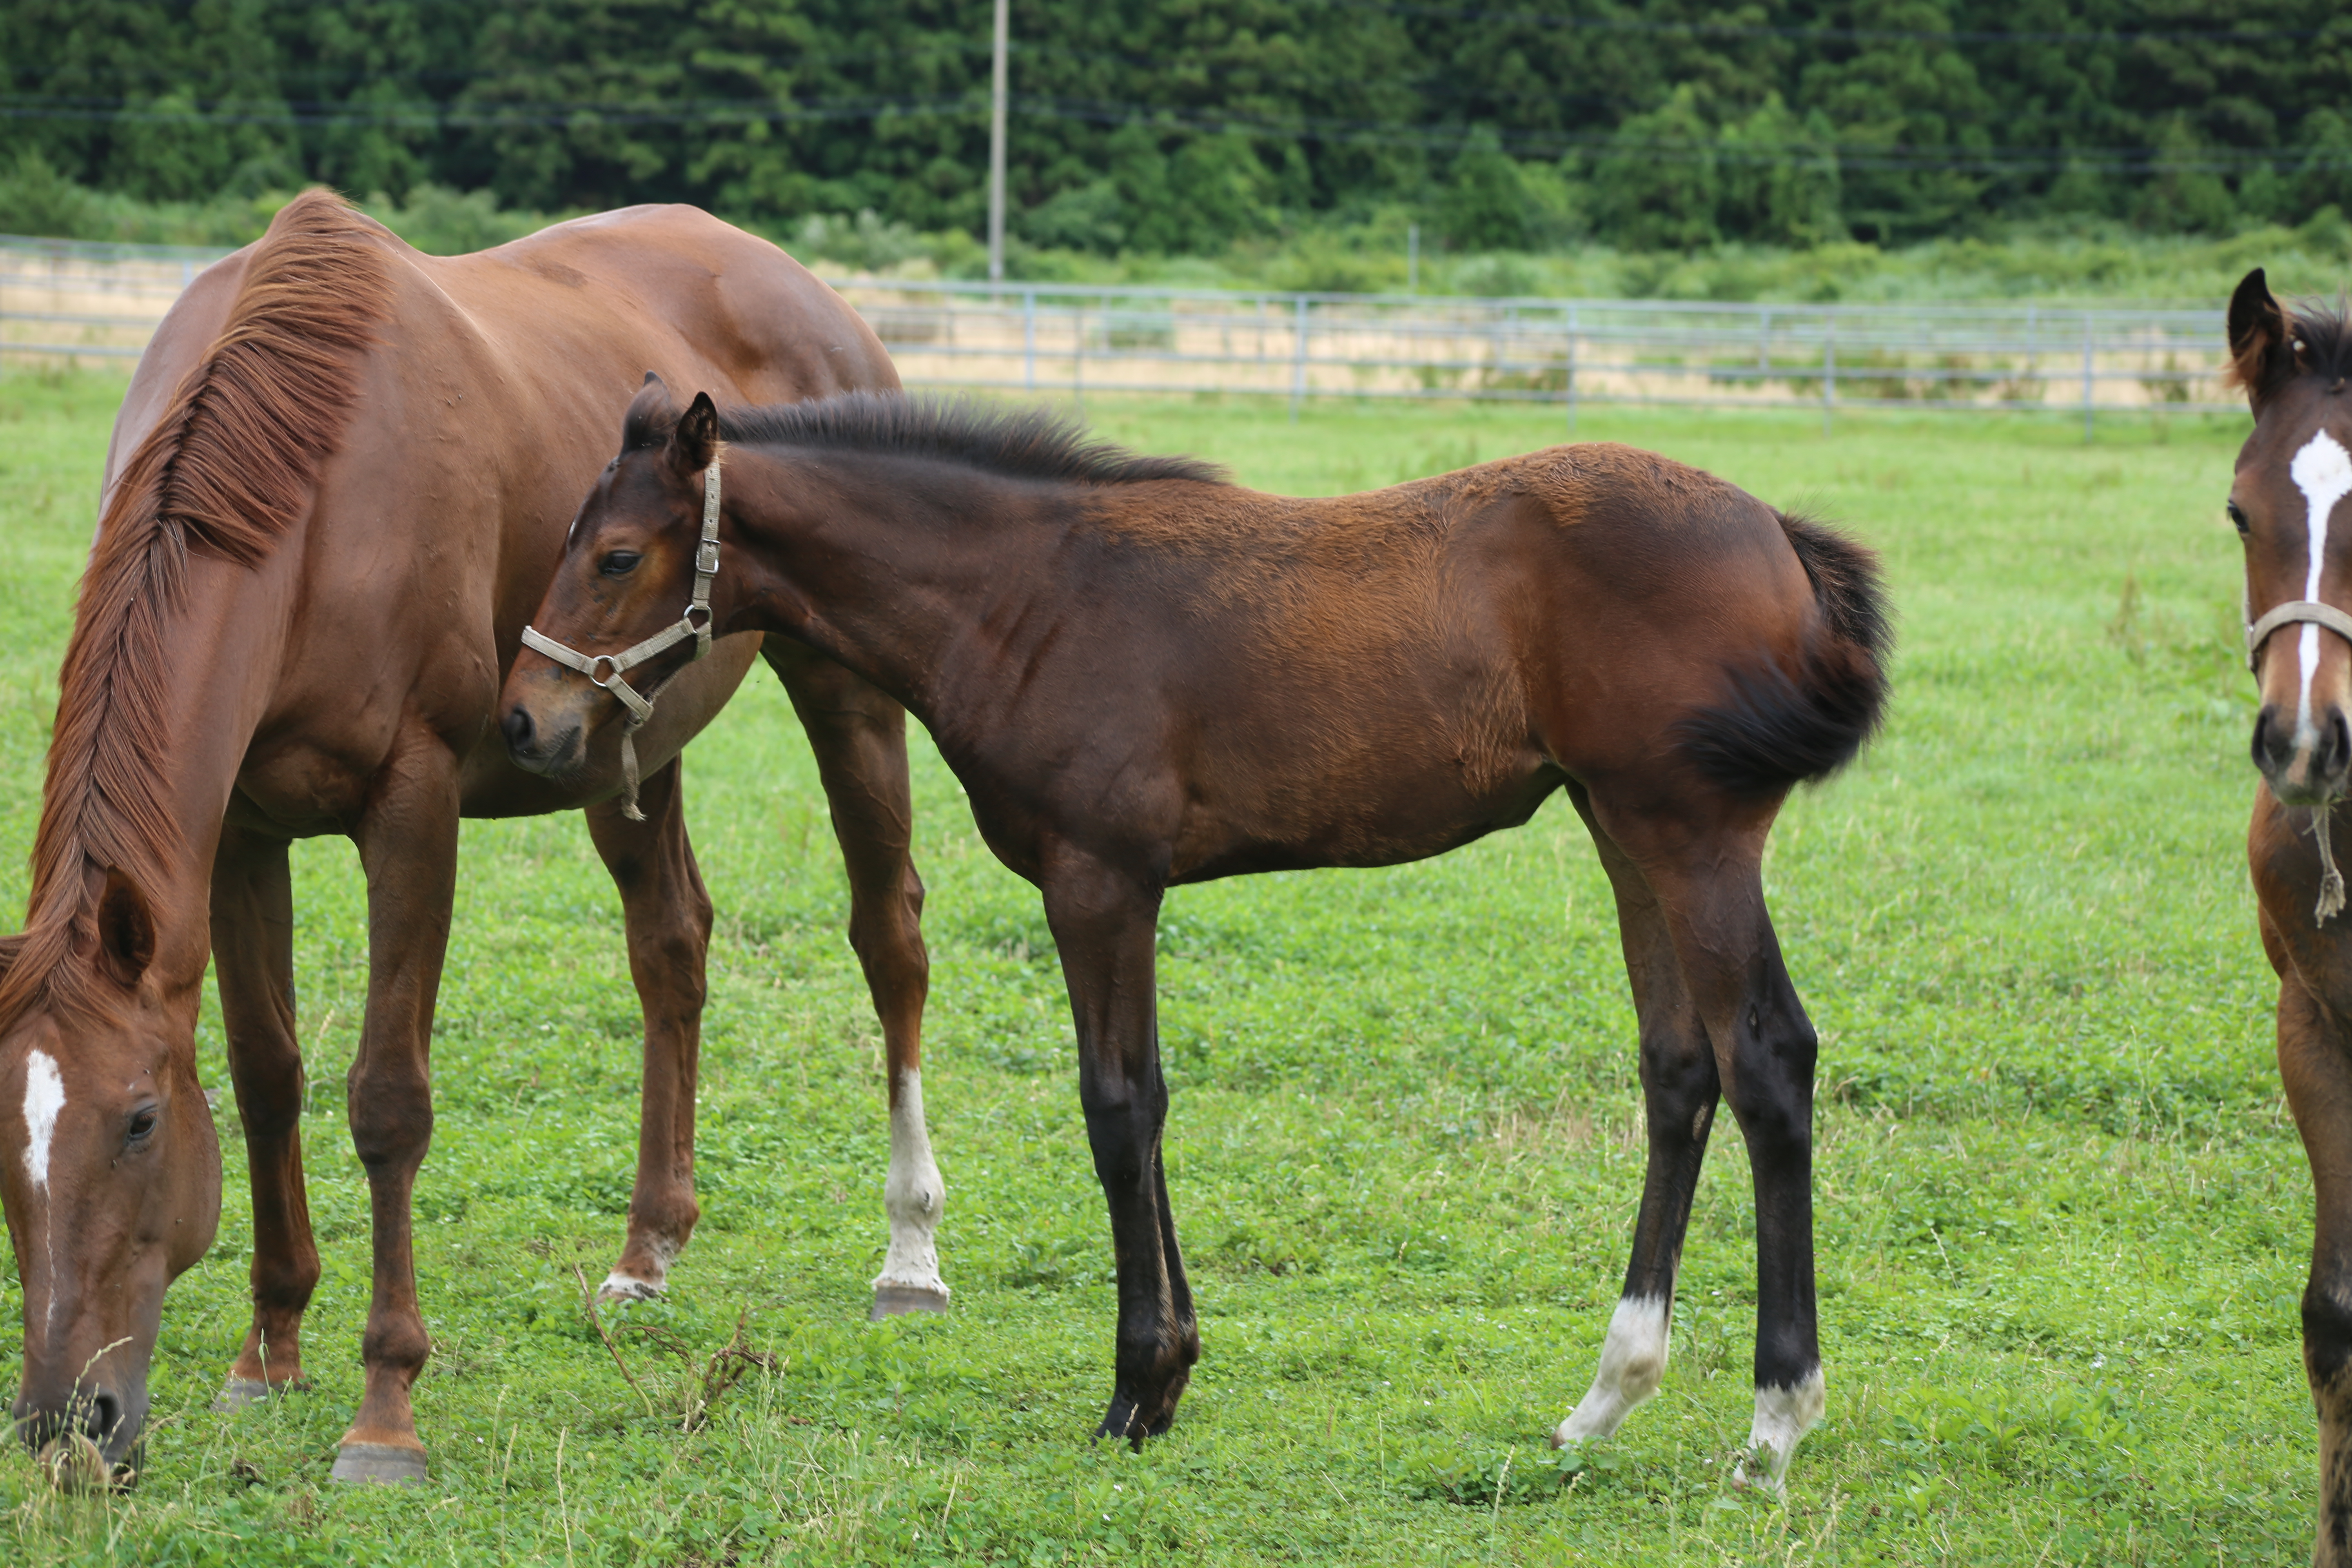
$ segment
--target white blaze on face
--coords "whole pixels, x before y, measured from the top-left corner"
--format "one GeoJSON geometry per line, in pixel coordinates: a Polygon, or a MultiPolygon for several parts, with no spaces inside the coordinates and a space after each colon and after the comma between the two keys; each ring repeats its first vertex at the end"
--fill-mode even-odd
{"type": "Polygon", "coordinates": [[[898,1081],[898,1093],[890,1112],[891,1155],[885,1193],[891,1237],[883,1269],[873,1282],[876,1289],[911,1289],[933,1294],[944,1301],[950,1293],[939,1275],[934,1237],[943,1207],[944,1187],[929,1143],[919,1071],[909,1069],[898,1081]]]}
{"type": "MultiPolygon", "coordinates": [[[[2330,516],[2336,503],[2352,491],[2352,453],[2324,430],[2314,435],[2291,461],[2290,475],[2306,498],[2309,554],[2305,600],[2319,603],[2330,516]]],[[[2320,627],[2307,622],[2299,628],[2300,692],[2295,742],[2298,750],[2307,749],[2317,742],[2311,714],[2311,689],[2318,663],[2320,627]]]]}
{"type": "Polygon", "coordinates": [[[28,1052],[23,1112],[28,1136],[23,1163],[35,1189],[47,1194],[50,1154],[57,1122],[66,1100],[62,1080],[55,1060],[38,1049],[28,1052]]]}
{"type": "Polygon", "coordinates": [[[1604,1438],[1613,1434],[1628,1412],[1656,1392],[1667,1362],[1670,1301],[1664,1297],[1622,1297],[1612,1313],[1596,1376],[1587,1394],[1552,1435],[1555,1447],[1581,1440],[1604,1438]]]}

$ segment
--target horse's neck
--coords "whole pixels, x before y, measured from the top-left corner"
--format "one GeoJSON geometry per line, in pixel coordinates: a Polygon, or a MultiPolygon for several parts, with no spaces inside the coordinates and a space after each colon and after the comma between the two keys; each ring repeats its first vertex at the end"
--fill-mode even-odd
{"type": "Polygon", "coordinates": [[[803,637],[930,721],[927,710],[950,652],[1002,606],[1007,592],[1035,579],[1034,563],[1052,550],[1065,529],[1018,486],[990,475],[975,474],[952,500],[896,486],[881,461],[835,458],[824,464],[824,483],[813,490],[779,486],[773,493],[796,495],[796,505],[773,505],[748,520],[772,547],[762,552],[784,623],[775,628],[803,637]]]}
{"type": "Polygon", "coordinates": [[[67,700],[102,692],[102,710],[60,714],[40,833],[44,846],[56,846],[57,886],[42,889],[36,898],[74,900],[82,860],[114,862],[141,882],[157,922],[156,961],[165,973],[199,979],[209,952],[208,887],[226,810],[250,741],[262,721],[279,671],[294,561],[283,553],[250,568],[201,557],[188,559],[175,600],[161,618],[159,647],[142,647],[121,627],[86,627],[97,647],[113,647],[114,668],[94,683],[76,682],[67,700]]]}

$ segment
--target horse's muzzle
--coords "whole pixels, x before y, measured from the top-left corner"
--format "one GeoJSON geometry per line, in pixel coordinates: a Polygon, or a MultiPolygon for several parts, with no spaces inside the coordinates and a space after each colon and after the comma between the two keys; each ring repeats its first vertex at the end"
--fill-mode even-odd
{"type": "Polygon", "coordinates": [[[2309,806],[2326,804],[2347,794],[2347,776],[2352,774],[2352,726],[2342,710],[2331,706],[2313,714],[2307,725],[2279,704],[2265,704],[2257,716],[2251,748],[2252,760],[2283,804],[2309,806]]]}
{"type": "Polygon", "coordinates": [[[510,708],[499,724],[512,762],[525,772],[541,775],[562,772],[567,759],[578,747],[580,737],[576,725],[557,736],[544,733],[525,704],[519,702],[510,708]]]}
{"type": "Polygon", "coordinates": [[[127,1485],[135,1474],[133,1464],[149,1403],[143,1387],[131,1395],[107,1386],[82,1384],[61,1406],[19,1398],[11,1411],[19,1438],[33,1452],[62,1489],[84,1490],[127,1485]]]}

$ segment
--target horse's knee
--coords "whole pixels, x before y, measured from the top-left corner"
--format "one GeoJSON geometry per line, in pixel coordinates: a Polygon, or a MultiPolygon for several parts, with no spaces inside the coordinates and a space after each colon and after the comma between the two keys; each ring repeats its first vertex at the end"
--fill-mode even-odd
{"type": "Polygon", "coordinates": [[[355,1152],[372,1173],[383,1169],[415,1168],[429,1145],[434,1121],[428,1082],[423,1073],[399,1069],[365,1069],[356,1063],[347,1083],[347,1114],[355,1152]]]}
{"type": "Polygon", "coordinates": [[[2305,1363],[2309,1382],[2324,1423],[2332,1418],[2338,1426],[2352,1426],[2352,1276],[2313,1279],[2307,1286],[2301,1305],[2305,1363]]]}

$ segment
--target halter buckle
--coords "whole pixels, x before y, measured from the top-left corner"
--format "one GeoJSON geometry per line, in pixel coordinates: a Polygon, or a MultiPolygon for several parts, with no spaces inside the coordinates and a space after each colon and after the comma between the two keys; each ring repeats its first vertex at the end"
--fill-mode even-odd
{"type": "Polygon", "coordinates": [[[714,538],[704,538],[699,542],[696,561],[696,570],[698,574],[704,577],[714,577],[719,568],[719,542],[714,538]]]}

